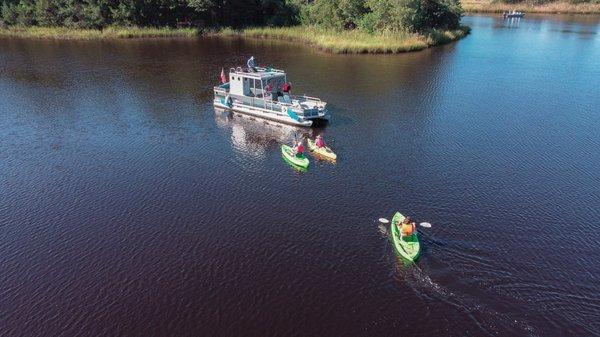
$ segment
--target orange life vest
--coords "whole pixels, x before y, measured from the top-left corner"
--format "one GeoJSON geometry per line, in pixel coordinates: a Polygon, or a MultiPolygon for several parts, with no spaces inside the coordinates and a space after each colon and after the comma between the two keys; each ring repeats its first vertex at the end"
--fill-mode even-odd
{"type": "Polygon", "coordinates": [[[414,227],[412,223],[407,223],[409,224],[402,223],[401,229],[401,233],[404,235],[412,235],[414,232],[414,227]]]}

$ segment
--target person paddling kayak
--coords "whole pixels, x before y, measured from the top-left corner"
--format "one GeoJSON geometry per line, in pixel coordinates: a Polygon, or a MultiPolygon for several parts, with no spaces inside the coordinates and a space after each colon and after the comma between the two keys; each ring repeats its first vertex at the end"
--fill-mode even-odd
{"type": "Polygon", "coordinates": [[[295,154],[298,158],[299,157],[303,156],[304,151],[304,147],[302,143],[302,141],[299,141],[294,149],[295,154]]]}
{"type": "Polygon", "coordinates": [[[326,159],[332,161],[336,161],[337,155],[324,143],[323,136],[319,135],[313,140],[308,138],[308,146],[309,150],[315,152],[313,153],[322,159],[326,159]]]}
{"type": "Polygon", "coordinates": [[[408,236],[413,235],[416,231],[416,223],[412,222],[410,217],[406,217],[402,222],[398,224],[398,228],[400,231],[401,236],[408,236]]]}
{"type": "Polygon", "coordinates": [[[391,238],[397,253],[405,259],[411,262],[416,261],[420,254],[420,243],[418,238],[418,234],[416,230],[416,225],[412,222],[410,218],[406,217],[399,212],[396,212],[391,221],[391,238]]]}
{"type": "Polygon", "coordinates": [[[315,144],[317,148],[323,148],[325,147],[325,143],[323,138],[322,135],[318,135],[316,139],[315,144]]]}

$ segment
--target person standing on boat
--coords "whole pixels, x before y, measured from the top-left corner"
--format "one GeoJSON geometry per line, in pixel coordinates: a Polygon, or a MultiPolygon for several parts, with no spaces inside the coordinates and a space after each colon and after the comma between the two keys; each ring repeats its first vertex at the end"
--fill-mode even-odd
{"type": "Polygon", "coordinates": [[[283,102],[290,103],[291,103],[290,90],[291,92],[291,83],[287,82],[282,85],[283,98],[283,102]]]}
{"type": "Polygon", "coordinates": [[[255,56],[251,56],[251,57],[247,62],[248,69],[251,71],[256,72],[256,61],[254,57],[255,56]]]}
{"type": "Polygon", "coordinates": [[[267,98],[267,97],[273,100],[273,92],[272,94],[273,89],[273,85],[271,83],[267,83],[267,85],[265,87],[265,92],[264,97],[267,98]]]}

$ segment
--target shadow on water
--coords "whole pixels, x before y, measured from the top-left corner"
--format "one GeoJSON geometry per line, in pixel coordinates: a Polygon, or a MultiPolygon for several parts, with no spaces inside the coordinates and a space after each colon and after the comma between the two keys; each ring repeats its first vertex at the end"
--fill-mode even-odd
{"type": "Polygon", "coordinates": [[[265,157],[267,152],[278,150],[281,144],[293,144],[295,137],[305,131],[306,129],[299,128],[269,121],[239,113],[215,108],[215,121],[218,127],[231,132],[231,144],[237,152],[245,155],[257,157],[265,157]]]}

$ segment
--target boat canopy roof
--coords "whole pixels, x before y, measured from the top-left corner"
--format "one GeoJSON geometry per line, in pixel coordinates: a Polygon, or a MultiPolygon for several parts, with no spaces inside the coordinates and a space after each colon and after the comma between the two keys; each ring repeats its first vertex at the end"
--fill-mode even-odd
{"type": "Polygon", "coordinates": [[[285,71],[277,69],[269,68],[255,67],[256,71],[250,71],[246,68],[239,67],[237,68],[230,68],[230,77],[235,74],[235,75],[248,78],[261,79],[269,79],[275,77],[286,77],[285,71]]]}

